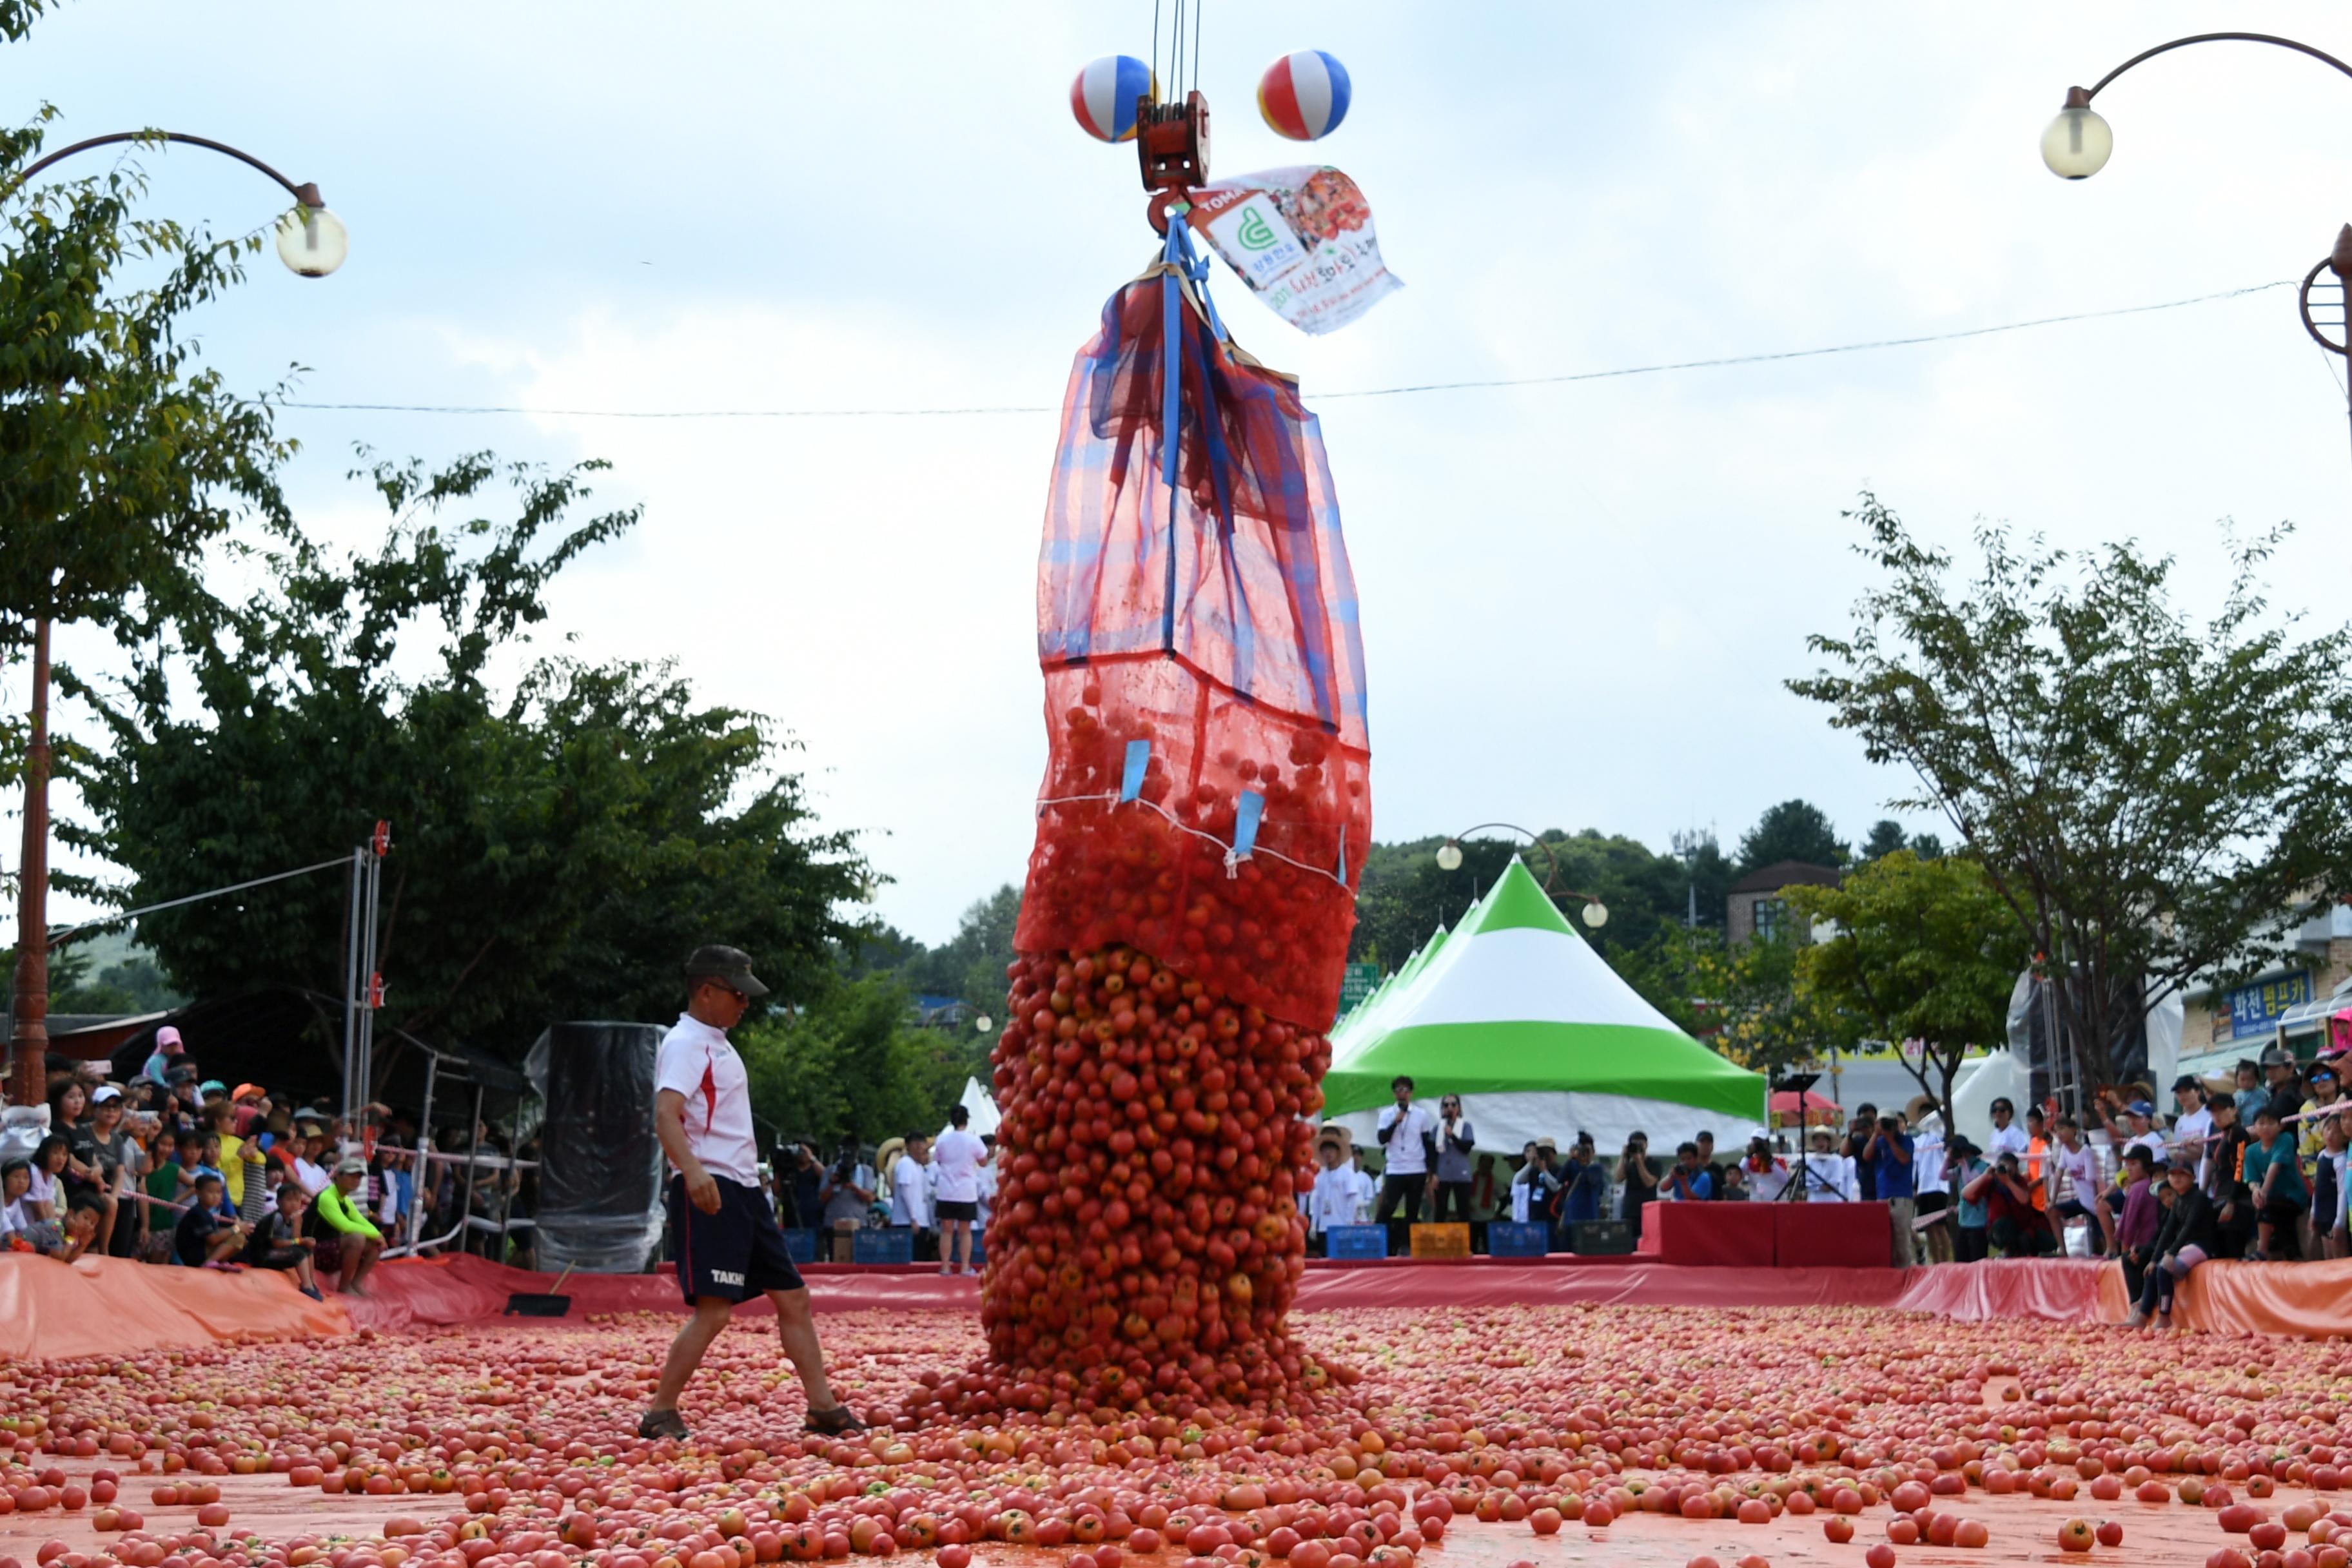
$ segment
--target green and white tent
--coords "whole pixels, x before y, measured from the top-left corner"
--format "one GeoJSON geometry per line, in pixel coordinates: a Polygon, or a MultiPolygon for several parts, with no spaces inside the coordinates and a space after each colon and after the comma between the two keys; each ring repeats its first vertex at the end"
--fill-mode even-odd
{"type": "Polygon", "coordinates": [[[1714,1132],[1717,1148],[1736,1151],[1766,1128],[1767,1079],[1736,1066],[1675,1026],[1623,982],[1569,924],[1522,863],[1515,859],[1486,895],[1442,942],[1434,941],[1340,1028],[1325,1083],[1326,1120],[1345,1123],[1358,1142],[1376,1150],[1377,1114],[1394,1101],[1389,1084],[1401,1072],[1415,1079],[1418,1098],[1433,1109],[1443,1093],[1459,1093],[1480,1150],[1515,1155],[1529,1140],[1551,1138],[1564,1150],[1580,1131],[1591,1132],[1605,1155],[1613,1155],[1634,1129],[1647,1133],[1654,1157],[1704,1129],[1714,1132]]]}

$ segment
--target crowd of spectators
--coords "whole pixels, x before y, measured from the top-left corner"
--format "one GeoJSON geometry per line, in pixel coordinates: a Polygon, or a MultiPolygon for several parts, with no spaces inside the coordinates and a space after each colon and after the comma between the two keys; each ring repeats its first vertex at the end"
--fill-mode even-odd
{"type": "Polygon", "coordinates": [[[969,1110],[959,1104],[950,1110],[950,1125],[936,1137],[912,1131],[870,1150],[853,1135],[842,1139],[831,1162],[823,1158],[813,1142],[789,1142],[780,1147],[769,1171],[769,1196],[783,1229],[814,1229],[824,1237],[829,1258],[851,1261],[856,1230],[885,1226],[909,1230],[916,1261],[939,1263],[940,1274],[978,1274],[979,1246],[996,1192],[995,1136],[971,1133],[969,1110]]]}
{"type": "Polygon", "coordinates": [[[1737,1157],[1721,1152],[1706,1131],[1662,1157],[1637,1131],[1610,1160],[1580,1131],[1564,1152],[1550,1138],[1527,1143],[1506,1176],[1494,1152],[1481,1152],[1457,1097],[1445,1096],[1433,1112],[1402,1074],[1376,1121],[1384,1169],[1375,1178],[1344,1127],[1322,1129],[1316,1181],[1302,1203],[1314,1234],[1353,1224],[1402,1226],[1427,1217],[1469,1220],[1475,1231],[1497,1219],[1546,1224],[1556,1249],[1573,1250],[1577,1225],[1613,1218],[1637,1242],[1652,1203],[1744,1201],[1882,1202],[1889,1205],[1892,1264],[2070,1254],[2118,1259],[2143,1319],[2165,1314],[2179,1279],[2209,1258],[2260,1259],[2334,1258],[2352,1255],[2352,1181],[2347,1174],[2352,1103],[2340,1079],[2352,1055],[2326,1055],[2307,1065],[2279,1047],[2237,1065],[2230,1090],[2185,1075],[2171,1086],[2172,1111],[2161,1113],[2146,1086],[2098,1090],[2084,1117],[1994,1100],[1987,1144],[1939,1132],[1937,1118],[1914,1128],[1906,1111],[1858,1105],[1845,1125],[1808,1128],[1801,1153],[1759,1136],[1737,1157]]]}
{"type": "Polygon", "coordinates": [[[375,1103],[352,1121],[256,1084],[205,1078],[173,1027],[164,1026],[141,1072],[117,1083],[101,1061],[56,1068],[48,1076],[45,1119],[11,1111],[0,1147],[0,1249],[70,1260],[94,1254],[163,1265],[285,1270],[306,1294],[320,1297],[323,1283],[362,1296],[383,1252],[408,1240],[498,1253],[513,1233],[523,1238],[515,1260],[528,1260],[528,1214],[534,1170],[529,1158],[510,1158],[492,1128],[444,1130],[439,1146],[467,1150],[465,1159],[426,1162],[415,1116],[375,1103]]]}

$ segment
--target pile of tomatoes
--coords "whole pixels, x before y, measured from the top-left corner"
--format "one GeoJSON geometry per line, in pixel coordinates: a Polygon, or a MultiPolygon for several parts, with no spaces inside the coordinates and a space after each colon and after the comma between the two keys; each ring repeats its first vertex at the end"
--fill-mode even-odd
{"type": "Polygon", "coordinates": [[[1182,1417],[1216,1400],[1276,1408],[1325,1384],[1330,1373],[1292,1343],[1284,1322],[1305,1262],[1305,1225],[1297,1199],[1307,1180],[1328,1040],[1226,998],[1130,946],[1019,960],[1013,967],[1008,1024],[994,1051],[1000,1171],[982,1289],[990,1362],[924,1390],[909,1412],[919,1419],[1049,1408],[1059,1399],[1079,1413],[1160,1408],[1182,1417]]]}
{"type": "Polygon", "coordinates": [[[1119,942],[1159,956],[1218,995],[1310,1028],[1326,1028],[1334,1016],[1354,918],[1353,887],[1370,832],[1367,757],[1318,729],[1223,696],[1173,658],[1053,671],[1046,676],[1050,759],[1015,946],[1024,952],[1086,952],[1119,942]],[[1264,801],[1253,854],[1227,865],[1244,794],[1264,801]],[[1135,800],[1120,801],[1129,742],[1149,736],[1152,745],[1135,800]]]}
{"type": "MultiPolygon", "coordinates": [[[[2031,1321],[1962,1323],[1874,1310],[1528,1306],[1302,1313],[1289,1330],[1302,1356],[1363,1368],[1286,1413],[1213,1400],[1193,1413],[1110,1411],[1050,1379],[1045,1407],[919,1416],[982,1350],[973,1317],[954,1311],[827,1313],[819,1323],[835,1386],[861,1412],[904,1411],[885,1427],[845,1440],[803,1436],[802,1396],[768,1323],[745,1319],[717,1340],[684,1401],[688,1443],[640,1441],[633,1433],[679,1318],[663,1313],[0,1365],[0,1539],[77,1532],[51,1568],[725,1568],[935,1549],[941,1568],[1008,1561],[996,1543],[1051,1548],[1099,1568],[1414,1568],[1478,1526],[1602,1536],[1624,1515],[1651,1514],[1691,1542],[1652,1562],[1719,1548],[1742,1527],[1816,1515],[1831,1568],[1971,1544],[1990,1516],[1992,1555],[2107,1547],[2085,1511],[2123,1528],[2163,1521],[2210,1542],[2217,1568],[2346,1567],[2352,1350],[2340,1343],[2147,1335],[2031,1321]],[[315,1520],[262,1523],[266,1485],[372,1522],[342,1539],[321,1539],[315,1520]],[[87,1540],[100,1509],[116,1528],[87,1540]]],[[[1644,1537],[1629,1538],[1581,1555],[1636,1561],[1644,1537]]]]}

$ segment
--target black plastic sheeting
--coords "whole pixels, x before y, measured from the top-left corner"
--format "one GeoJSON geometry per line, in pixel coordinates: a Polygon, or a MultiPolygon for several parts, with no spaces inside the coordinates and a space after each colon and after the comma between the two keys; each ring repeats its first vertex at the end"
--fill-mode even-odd
{"type": "Polygon", "coordinates": [[[571,1268],[589,1273],[633,1273],[644,1270],[661,1237],[663,1157],[655,1130],[656,1064],[662,1028],[631,1023],[578,1022],[551,1026],[526,1058],[525,1072],[544,1103],[536,1265],[544,1271],[571,1268]]]}

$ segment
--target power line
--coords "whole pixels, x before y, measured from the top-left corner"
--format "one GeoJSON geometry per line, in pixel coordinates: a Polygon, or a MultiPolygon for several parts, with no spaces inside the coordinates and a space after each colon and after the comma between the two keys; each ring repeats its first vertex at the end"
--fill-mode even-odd
{"type": "MultiPolygon", "coordinates": [[[[2069,323],[2158,312],[2237,299],[2297,284],[2296,279],[2284,279],[2168,301],[2070,313],[1948,331],[1867,341],[1821,347],[1654,363],[1538,376],[1472,379],[1326,392],[1316,395],[1318,402],[1482,389],[1502,389],[1561,384],[1704,369],[1734,367],[1959,341],[2069,323]]],[[[477,416],[496,415],[652,420],[744,419],[910,418],[1045,414],[1058,412],[1058,405],[772,409],[596,409],[530,406],[289,401],[278,406],[312,411],[377,412],[477,416]]]]}

